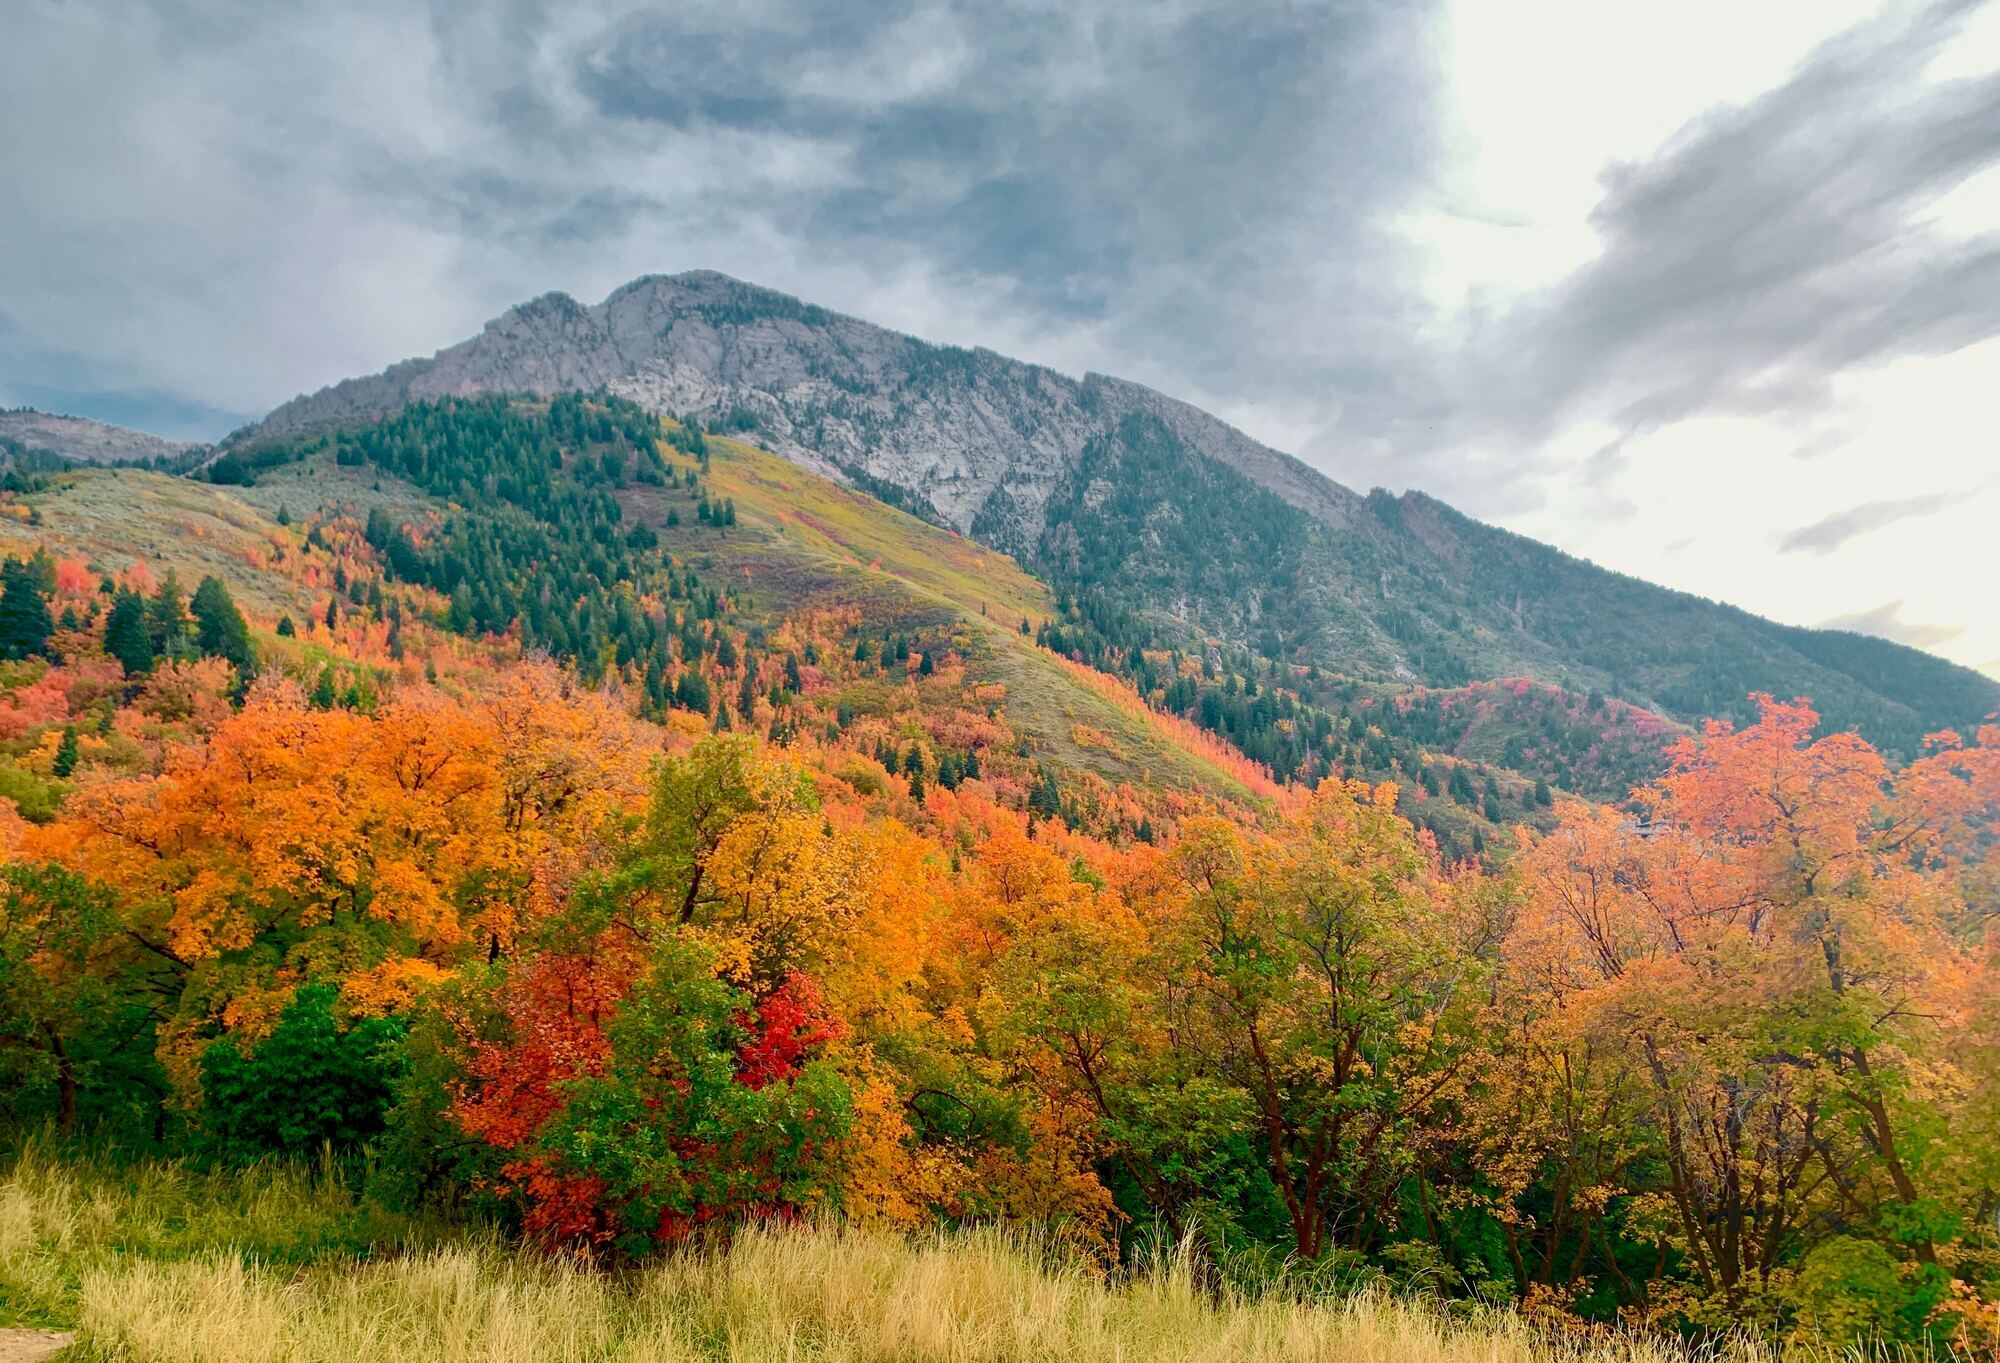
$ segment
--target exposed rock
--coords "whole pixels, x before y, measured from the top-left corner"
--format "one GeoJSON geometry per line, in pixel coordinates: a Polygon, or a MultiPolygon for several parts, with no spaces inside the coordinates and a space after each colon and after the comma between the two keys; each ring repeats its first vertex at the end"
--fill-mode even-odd
{"type": "Polygon", "coordinates": [[[457,346],[290,401],[269,416],[255,434],[281,435],[390,411],[408,401],[489,391],[536,393],[602,388],[662,412],[698,414],[713,422],[741,412],[757,419],[748,439],[825,474],[860,473],[898,485],[928,502],[945,522],[965,532],[1003,483],[1009,495],[1010,541],[1030,544],[1041,532],[1040,511],[1052,488],[1074,467],[1085,444],[1134,411],[1156,415],[1195,452],[1235,467],[1306,511],[1335,525],[1352,525],[1362,500],[1304,464],[1260,444],[1204,412],[1133,383],[1094,374],[1079,380],[985,350],[937,346],[709,271],[640,278],[591,307],[558,292],[518,305],[457,346]]]}

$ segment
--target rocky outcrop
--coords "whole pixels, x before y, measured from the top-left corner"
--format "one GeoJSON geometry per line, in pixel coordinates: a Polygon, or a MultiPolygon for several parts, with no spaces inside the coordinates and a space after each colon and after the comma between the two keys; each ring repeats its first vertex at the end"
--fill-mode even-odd
{"type": "Polygon", "coordinates": [[[283,435],[391,411],[409,401],[491,391],[536,393],[601,388],[662,412],[744,423],[746,438],[824,474],[892,483],[932,506],[941,521],[966,532],[1003,487],[1007,541],[1026,544],[1040,536],[1040,509],[1087,445],[1133,411],[1157,415],[1191,450],[1231,465],[1315,516],[1344,527],[1353,524],[1362,499],[1298,461],[1264,446],[1204,412],[1133,383],[1092,374],[1080,380],[984,350],[937,346],[705,270],[633,281],[593,307],[553,293],[515,307],[457,346],[287,402],[256,428],[256,435],[283,435]]]}

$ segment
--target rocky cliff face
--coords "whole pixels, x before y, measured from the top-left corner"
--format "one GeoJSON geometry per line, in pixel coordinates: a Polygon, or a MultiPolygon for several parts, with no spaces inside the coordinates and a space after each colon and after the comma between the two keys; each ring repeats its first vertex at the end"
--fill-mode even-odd
{"type": "Polygon", "coordinates": [[[47,413],[25,408],[0,412],[0,440],[12,441],[28,449],[46,450],[75,461],[100,464],[120,464],[191,458],[207,447],[197,443],[171,441],[151,434],[83,418],[47,413]]]}
{"type": "Polygon", "coordinates": [[[258,435],[281,435],[386,412],[409,401],[490,391],[551,392],[602,388],[661,412],[697,414],[708,422],[755,421],[744,437],[820,472],[850,480],[879,480],[902,488],[956,529],[967,531],[1004,485],[1010,542],[1030,544],[1042,533],[1041,508],[1076,465],[1086,444],[1135,412],[1150,413],[1168,425],[1191,450],[1231,465],[1301,508],[1333,524],[1353,525],[1362,500],[1298,461],[1267,448],[1205,413],[1135,384],[1092,374],[1079,380],[987,351],[936,346],[708,271],[639,279],[592,307],[553,293],[513,308],[469,341],[370,377],[351,380],[280,406],[258,429],[258,435]]]}

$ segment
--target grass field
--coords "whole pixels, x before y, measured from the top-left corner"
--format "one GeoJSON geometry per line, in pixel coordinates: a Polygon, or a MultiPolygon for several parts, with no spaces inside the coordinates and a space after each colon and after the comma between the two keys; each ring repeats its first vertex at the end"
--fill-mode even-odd
{"type": "Polygon", "coordinates": [[[264,565],[281,530],[268,513],[236,496],[232,489],[136,469],[86,469],[60,476],[50,488],[23,499],[40,516],[40,524],[0,517],[0,551],[17,556],[44,544],[53,552],[116,572],[142,560],[157,574],[172,568],[190,592],[203,575],[215,574],[247,608],[259,615],[298,610],[303,597],[293,584],[264,565]]]}
{"type": "Polygon", "coordinates": [[[716,493],[735,499],[743,522],[727,538],[700,527],[664,532],[676,552],[738,580],[744,572],[784,609],[807,603],[810,597],[870,600],[872,618],[895,614],[956,616],[973,643],[969,660],[975,678],[1005,684],[1007,718],[1064,768],[1093,771],[1109,780],[1161,784],[1241,801],[1254,795],[1234,773],[1186,747],[1151,716],[1120,707],[1077,683],[1059,661],[1017,630],[1021,619],[1037,625],[1053,614],[1050,590],[1006,555],[934,526],[741,442],[711,437],[709,483],[716,493]],[[1112,742],[1097,748],[1078,744],[1073,735],[1079,728],[1106,733],[1112,742]]]}
{"type": "MultiPolygon", "coordinates": [[[[614,1274],[506,1247],[498,1238],[386,1213],[357,1198],[333,1172],[275,1167],[211,1177],[179,1164],[66,1160],[32,1146],[0,1172],[0,1324],[74,1328],[78,1341],[64,1358],[152,1363],[462,1363],[584,1363],[597,1360],[825,1360],[829,1363],[1025,1363],[1029,1360],[1125,1360],[1130,1363],[1320,1360],[1343,1363],[1685,1363],[1689,1354],[1663,1339],[1553,1339],[1505,1311],[1449,1316],[1437,1307],[1373,1297],[1312,1301],[1277,1292],[1258,1298],[1205,1290],[1186,1262],[1169,1258],[1149,1272],[1118,1280],[989,1230],[913,1237],[837,1227],[746,1231],[725,1249],[677,1256],[643,1269],[614,1274]]],[[[1767,1356],[1733,1344],[1709,1352],[1714,1363],[1767,1356]]]]}

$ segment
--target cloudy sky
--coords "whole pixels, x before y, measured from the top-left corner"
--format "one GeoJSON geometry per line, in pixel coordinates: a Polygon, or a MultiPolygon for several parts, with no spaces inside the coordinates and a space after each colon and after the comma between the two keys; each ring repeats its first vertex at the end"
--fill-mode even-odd
{"type": "Polygon", "coordinates": [[[1321,4],[1256,0],[967,0],[966,4],[577,0],[10,0],[0,71],[0,405],[28,404],[209,438],[295,394],[460,340],[509,304],[554,288],[593,301],[637,274],[712,267],[915,333],[1135,379],[1198,402],[1354,486],[1416,487],[1601,563],[1801,624],[1837,623],[1911,642],[2000,674],[2000,4],[1831,0],[1469,0],[1321,4]]]}

